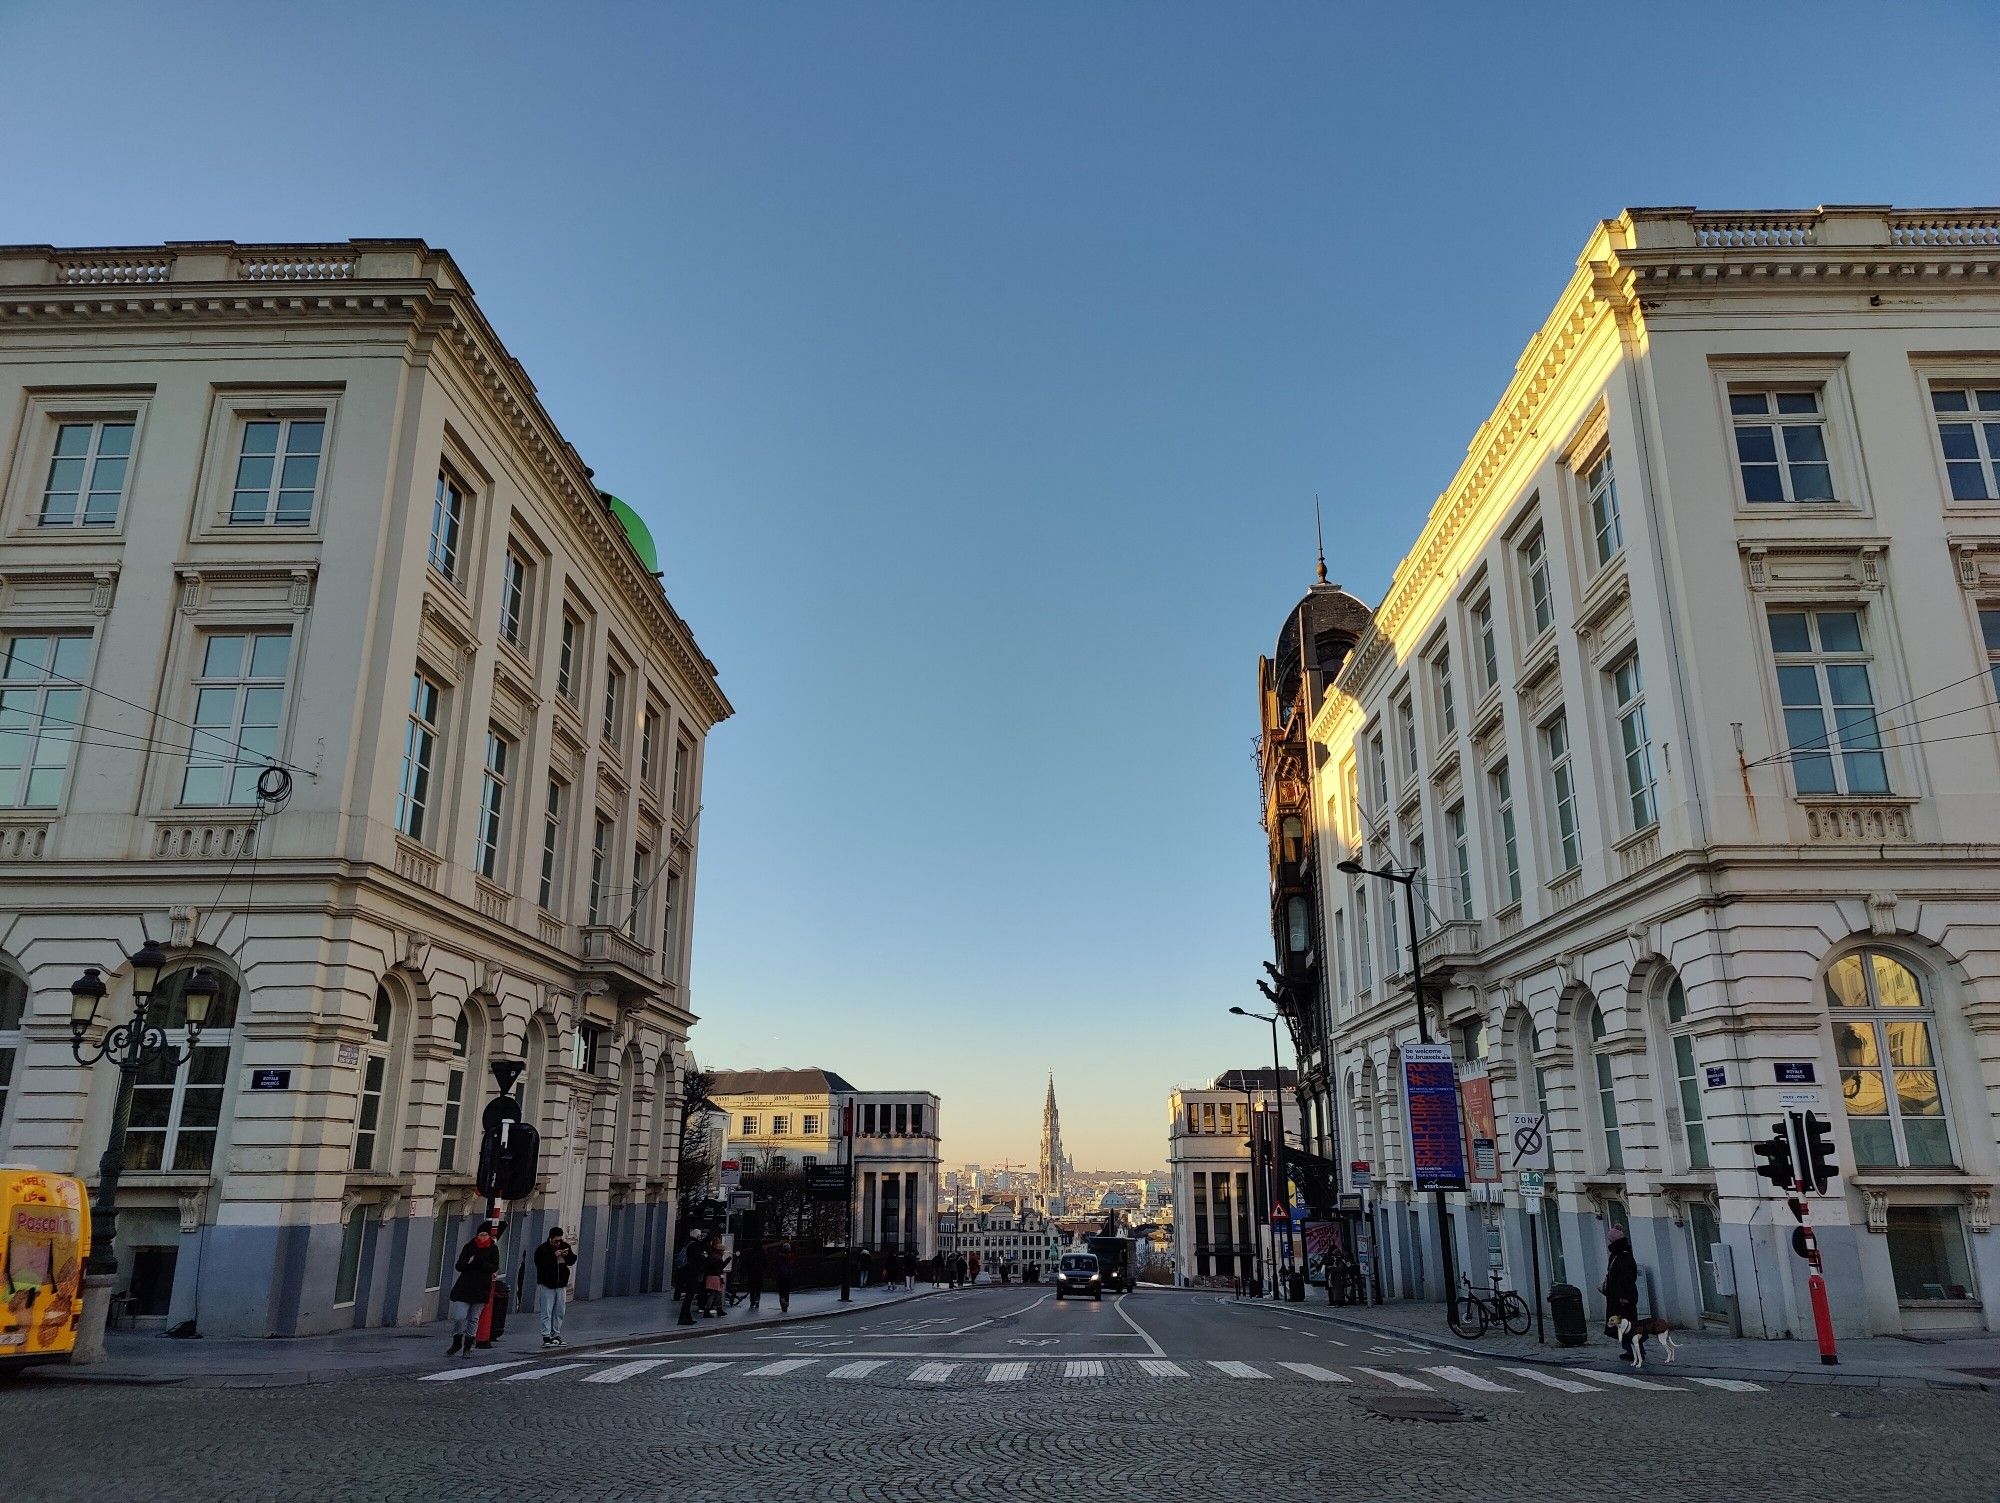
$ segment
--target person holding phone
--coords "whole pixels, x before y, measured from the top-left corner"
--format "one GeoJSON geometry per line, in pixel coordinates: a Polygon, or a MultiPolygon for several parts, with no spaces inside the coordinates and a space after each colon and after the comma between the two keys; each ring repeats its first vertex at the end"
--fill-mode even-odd
{"type": "Polygon", "coordinates": [[[543,1346],[561,1346],[567,1291],[577,1257],[574,1246],[567,1241],[560,1225],[550,1228],[548,1238],[534,1249],[538,1309],[543,1346]]]}

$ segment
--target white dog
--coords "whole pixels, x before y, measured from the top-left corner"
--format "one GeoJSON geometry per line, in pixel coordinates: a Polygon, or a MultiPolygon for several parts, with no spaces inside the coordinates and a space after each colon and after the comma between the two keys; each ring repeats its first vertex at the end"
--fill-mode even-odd
{"type": "Polygon", "coordinates": [[[1636,1322],[1622,1317],[1618,1323],[1617,1335],[1622,1346],[1629,1341],[1634,1367],[1642,1370],[1645,1364],[1645,1347],[1648,1340],[1658,1338],[1664,1350],[1666,1362],[1670,1364],[1675,1360],[1675,1346],[1668,1323],[1662,1319],[1656,1317],[1636,1322]]]}

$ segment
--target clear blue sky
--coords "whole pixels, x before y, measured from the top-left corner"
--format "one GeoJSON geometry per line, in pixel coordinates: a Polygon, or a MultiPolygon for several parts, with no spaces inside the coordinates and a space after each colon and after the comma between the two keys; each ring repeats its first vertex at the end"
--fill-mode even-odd
{"type": "Polygon", "coordinates": [[[696,935],[697,1051],[723,1066],[824,1063],[866,1086],[939,1092],[949,1160],[1033,1158],[1045,1069],[1055,1068],[1071,1151],[1086,1168],[1163,1163],[1167,1090],[1264,1057],[1268,1034],[1227,1014],[1269,950],[1253,763],[1254,663],[1311,577],[1311,494],[1327,497],[1334,576],[1374,600],[1599,220],[1627,204],[1995,203],[1997,9],[1989,5],[1284,5],[1280,4],[101,5],[0,0],[0,240],[78,244],[418,235],[450,249],[597,477],[653,521],[671,594],[710,652],[740,713],[711,740],[696,935]]]}

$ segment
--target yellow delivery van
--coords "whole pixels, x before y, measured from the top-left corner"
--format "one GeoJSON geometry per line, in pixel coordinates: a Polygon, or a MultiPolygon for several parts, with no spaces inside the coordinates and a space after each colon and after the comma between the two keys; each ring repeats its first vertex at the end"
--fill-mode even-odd
{"type": "Polygon", "coordinates": [[[0,1306],[0,1372],[33,1363],[67,1359],[74,1347],[82,1310],[82,1275],[90,1237],[89,1213],[82,1182],[74,1177],[15,1166],[0,1165],[0,1306]]]}

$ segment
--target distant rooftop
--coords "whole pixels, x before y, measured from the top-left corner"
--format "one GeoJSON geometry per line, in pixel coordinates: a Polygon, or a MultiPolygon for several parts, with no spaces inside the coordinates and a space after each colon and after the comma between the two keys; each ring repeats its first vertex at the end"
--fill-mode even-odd
{"type": "Polygon", "coordinates": [[[853,1093],[858,1089],[840,1075],[819,1067],[715,1071],[711,1094],[715,1096],[774,1094],[853,1093]]]}
{"type": "MultiPolygon", "coordinates": [[[[1247,1070],[1241,1069],[1226,1071],[1217,1076],[1210,1089],[1264,1091],[1273,1089],[1273,1069],[1266,1067],[1247,1070]]],[[[1287,1068],[1277,1071],[1279,1089],[1295,1088],[1297,1077],[1295,1070],[1287,1068]]]]}

